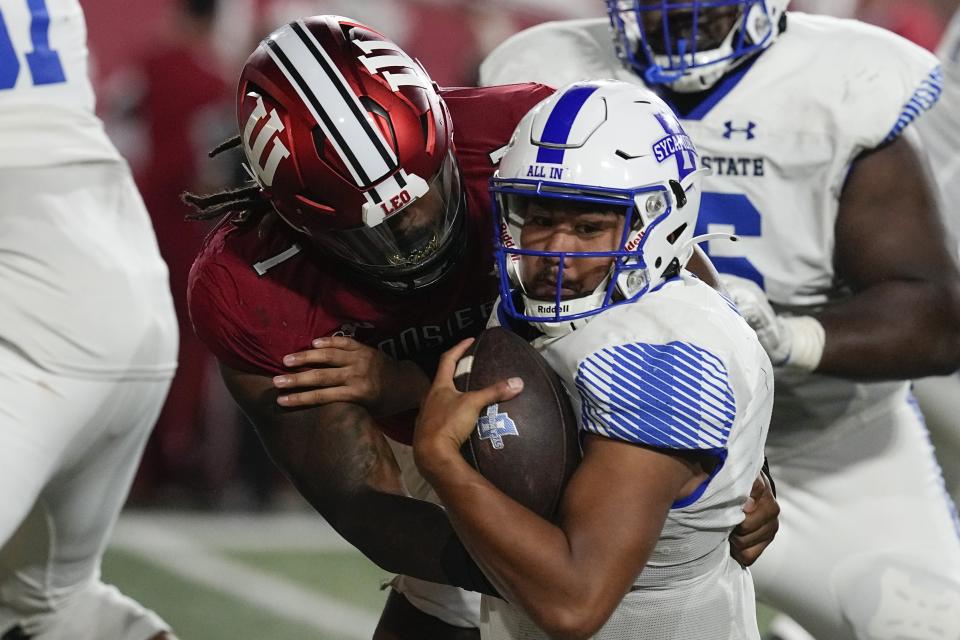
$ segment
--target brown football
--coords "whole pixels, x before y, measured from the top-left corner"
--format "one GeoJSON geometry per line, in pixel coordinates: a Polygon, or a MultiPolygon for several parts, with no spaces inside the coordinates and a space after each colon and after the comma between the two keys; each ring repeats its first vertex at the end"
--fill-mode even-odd
{"type": "Polygon", "coordinates": [[[566,392],[559,378],[539,353],[525,340],[507,329],[496,327],[482,332],[456,367],[455,384],[460,391],[476,390],[513,376],[524,379],[524,391],[514,399],[488,407],[478,420],[476,429],[463,447],[463,455],[471,465],[503,492],[531,510],[548,519],[554,519],[562,493],[580,458],[577,420],[566,392]]]}

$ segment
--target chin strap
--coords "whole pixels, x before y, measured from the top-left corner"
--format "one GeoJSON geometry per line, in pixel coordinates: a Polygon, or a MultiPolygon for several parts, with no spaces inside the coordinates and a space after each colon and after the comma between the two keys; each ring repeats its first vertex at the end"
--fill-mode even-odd
{"type": "MultiPolygon", "coordinates": [[[[568,300],[561,300],[560,311],[564,314],[573,315],[601,308],[605,297],[609,280],[605,279],[590,295],[568,300]]],[[[567,320],[530,322],[530,324],[549,337],[559,337],[583,326],[595,316],[591,315],[573,320],[567,320]]],[[[524,310],[525,314],[530,317],[542,317],[556,313],[556,300],[538,300],[523,294],[524,310]]]]}

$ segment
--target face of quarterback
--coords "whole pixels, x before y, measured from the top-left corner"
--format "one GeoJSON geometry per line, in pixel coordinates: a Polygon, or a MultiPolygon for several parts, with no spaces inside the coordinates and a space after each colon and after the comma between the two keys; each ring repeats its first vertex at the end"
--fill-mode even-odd
{"type": "MultiPolygon", "coordinates": [[[[625,213],[601,205],[550,199],[532,199],[526,206],[520,240],[523,249],[550,252],[607,252],[617,250],[622,236],[625,213]]],[[[573,299],[591,294],[608,275],[613,257],[566,257],[563,263],[563,281],[559,283],[562,299],[573,299]]],[[[523,255],[521,268],[526,294],[535,299],[548,300],[555,298],[560,264],[559,257],[523,255]]]]}
{"type": "MultiPolygon", "coordinates": [[[[669,9],[665,21],[662,10],[649,10],[642,13],[643,28],[650,46],[656,55],[678,54],[677,43],[682,39],[696,46],[696,51],[706,51],[718,48],[729,33],[740,16],[741,8],[737,3],[725,6],[702,8],[695,12],[693,8],[669,9]],[[667,46],[667,34],[672,45],[672,49],[667,46]]],[[[662,6],[662,0],[640,0],[640,7],[653,7],[662,6]]],[[[694,47],[688,46],[688,51],[694,47]]]]}

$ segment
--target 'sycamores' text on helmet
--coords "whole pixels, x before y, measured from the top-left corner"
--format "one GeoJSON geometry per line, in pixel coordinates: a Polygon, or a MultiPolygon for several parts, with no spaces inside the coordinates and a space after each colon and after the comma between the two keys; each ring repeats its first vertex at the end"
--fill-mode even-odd
{"type": "Polygon", "coordinates": [[[704,174],[696,148],[669,107],[649,89],[625,82],[594,81],[572,84],[541,103],[522,119],[490,185],[495,204],[495,249],[500,279],[502,309],[510,316],[536,325],[547,334],[563,334],[608,307],[637,300],[680,272],[692,254],[692,245],[701,196],[701,179],[704,174]],[[565,202],[566,206],[593,207],[625,216],[617,246],[608,251],[574,252],[541,251],[523,247],[522,238],[527,213],[546,201],[565,202]],[[564,263],[585,257],[610,260],[608,276],[593,290],[573,298],[564,295],[564,263]],[[546,257],[560,265],[550,300],[534,296],[523,267],[523,256],[546,257]],[[519,300],[514,300],[513,291],[519,291],[519,300]]]}
{"type": "Polygon", "coordinates": [[[789,0],[605,0],[618,54],[625,65],[643,77],[648,84],[666,84],[679,93],[707,90],[728,72],[771,44],[784,28],[785,13],[789,0]]]}
{"type": "Polygon", "coordinates": [[[238,89],[238,122],[249,171],[281,217],[331,257],[372,282],[399,291],[413,290],[437,281],[450,266],[459,244],[456,233],[461,224],[461,184],[453,150],[450,115],[434,84],[418,62],[377,31],[352,19],[336,16],[317,16],[290,23],[267,36],[244,64],[238,89]]]}

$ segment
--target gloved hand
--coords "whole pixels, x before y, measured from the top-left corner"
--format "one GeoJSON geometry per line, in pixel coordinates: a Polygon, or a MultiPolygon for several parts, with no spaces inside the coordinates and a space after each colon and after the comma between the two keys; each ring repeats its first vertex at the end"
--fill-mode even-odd
{"type": "Polygon", "coordinates": [[[749,325],[756,331],[759,341],[775,366],[781,366],[787,362],[791,353],[793,338],[788,326],[786,326],[772,308],[763,290],[751,280],[723,273],[720,277],[721,283],[749,325]]]}

